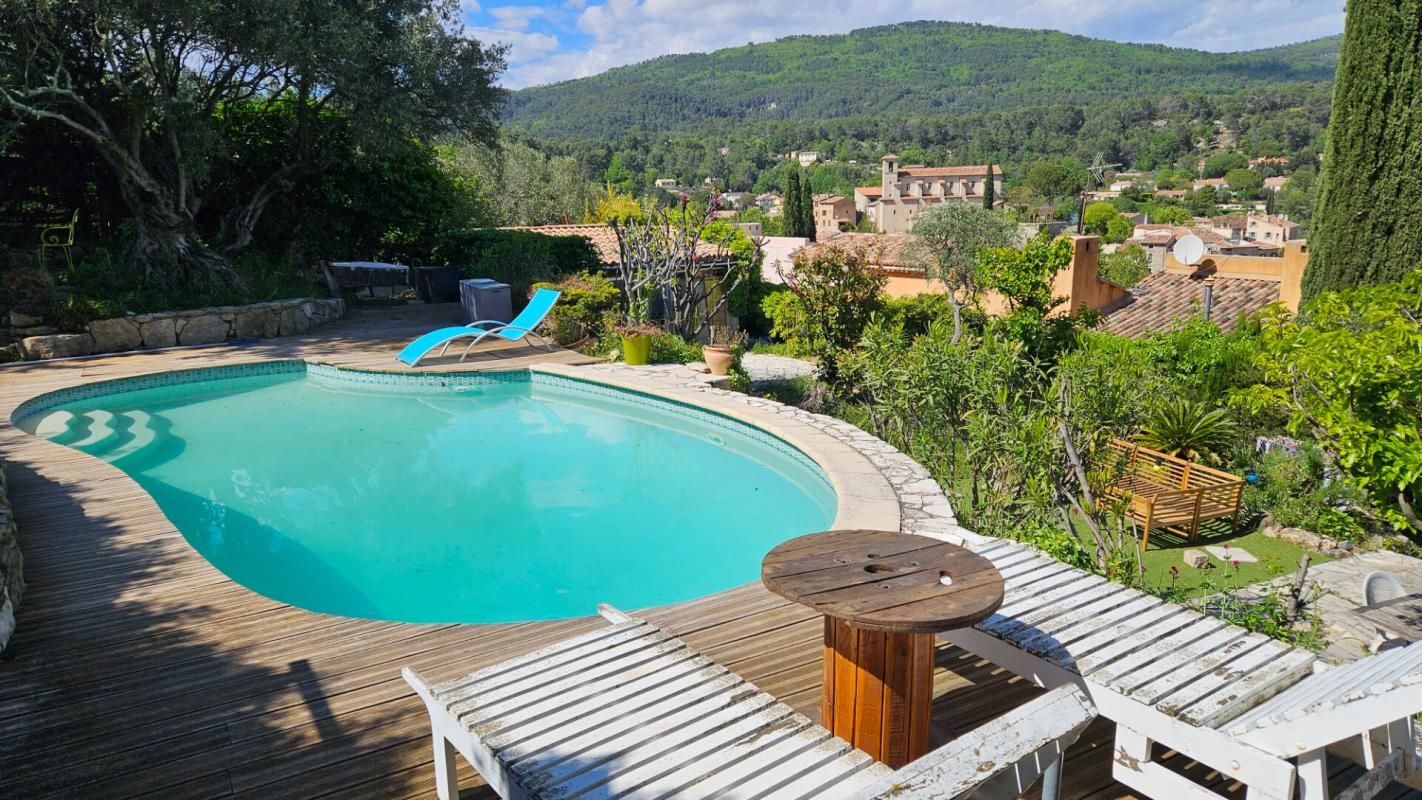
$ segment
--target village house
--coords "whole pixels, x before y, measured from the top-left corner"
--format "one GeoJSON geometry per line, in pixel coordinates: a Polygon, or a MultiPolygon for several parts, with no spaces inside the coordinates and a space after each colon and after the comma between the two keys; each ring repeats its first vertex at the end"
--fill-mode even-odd
{"type": "Polygon", "coordinates": [[[1267,190],[1276,192],[1282,189],[1288,181],[1288,176],[1275,176],[1265,178],[1263,184],[1263,188],[1267,190]]]}
{"type": "Polygon", "coordinates": [[[791,271],[795,254],[810,243],[810,239],[803,237],[771,236],[762,236],[757,238],[761,254],[761,276],[763,281],[773,284],[784,284],[782,275],[791,271]]]}
{"type": "Polygon", "coordinates": [[[1271,239],[1253,240],[1249,225],[1254,219],[1263,219],[1262,215],[1235,215],[1204,219],[1197,219],[1195,225],[1183,226],[1164,224],[1137,224],[1128,242],[1142,247],[1148,255],[1152,273],[1165,269],[1167,257],[1177,241],[1187,235],[1194,235],[1203,242],[1207,255],[1277,257],[1282,254],[1285,240],[1271,239]]]}
{"type": "Polygon", "coordinates": [[[1202,226],[1228,240],[1230,244],[1238,244],[1246,239],[1247,217],[1243,215],[1229,215],[1216,217],[1206,220],[1202,226]]]}
{"type": "Polygon", "coordinates": [[[763,193],[755,196],[755,203],[768,217],[775,217],[780,215],[782,211],[784,200],[780,195],[773,193],[763,193]]]}
{"type": "Polygon", "coordinates": [[[1284,216],[1251,213],[1247,215],[1233,215],[1216,217],[1208,220],[1197,220],[1197,227],[1204,227],[1225,238],[1233,245],[1250,244],[1263,244],[1275,249],[1282,247],[1285,242],[1298,238],[1298,224],[1290,221],[1284,216]]]}
{"type": "Polygon", "coordinates": [[[854,201],[833,193],[824,193],[813,196],[813,213],[817,237],[822,238],[839,232],[843,226],[853,227],[857,220],[857,214],[854,201]]]}
{"type": "MultiPolygon", "coordinates": [[[[881,158],[881,183],[879,187],[860,187],[856,189],[855,207],[872,219],[877,231],[883,233],[909,232],[919,215],[935,205],[952,202],[982,202],[988,174],[988,165],[942,167],[900,166],[897,155],[889,154],[881,158]]],[[[994,170],[994,197],[1002,197],[1002,174],[994,170]]]]}
{"type": "Polygon", "coordinates": [[[1178,322],[1193,318],[1205,318],[1228,333],[1242,319],[1277,301],[1297,313],[1301,296],[1301,278],[1309,258],[1306,242],[1295,240],[1284,246],[1282,257],[1257,257],[1245,255],[1209,255],[1196,265],[1182,265],[1169,253],[1165,254],[1162,269],[1148,276],[1131,289],[1126,296],[1105,307],[1099,329],[1131,337],[1167,330],[1178,322]]]}
{"type": "Polygon", "coordinates": [[[1249,160],[1248,165],[1250,169],[1257,169],[1263,166],[1269,166],[1286,167],[1289,163],[1288,157],[1277,156],[1275,157],[1262,157],[1249,160]]]}
{"type": "Polygon", "coordinates": [[[865,187],[856,187],[854,193],[854,202],[856,213],[859,218],[867,218],[877,226],[878,201],[882,194],[882,186],[867,186],[865,187]]]}
{"type": "Polygon", "coordinates": [[[1286,216],[1266,215],[1250,215],[1248,219],[1246,238],[1252,241],[1272,244],[1281,246],[1285,243],[1298,238],[1298,223],[1289,220],[1286,216]]]}
{"type": "Polygon", "coordinates": [[[1116,192],[1124,191],[1142,180],[1143,174],[1139,172],[1120,172],[1113,177],[1107,188],[1111,191],[1116,192]]]}
{"type": "Polygon", "coordinates": [[[742,209],[752,200],[752,196],[748,192],[728,191],[720,194],[719,199],[721,204],[725,207],[733,209],[742,209]]]}
{"type": "Polygon", "coordinates": [[[797,161],[801,167],[807,167],[815,163],[820,160],[820,153],[817,151],[792,151],[786,155],[788,159],[797,161]]]}
{"type": "Polygon", "coordinates": [[[1194,181],[1192,185],[1193,190],[1198,191],[1206,187],[1211,187],[1217,190],[1228,189],[1227,181],[1223,178],[1201,178],[1194,181]]]}
{"type": "MultiPolygon", "coordinates": [[[[806,246],[806,253],[811,255],[820,248],[834,247],[863,255],[871,269],[886,278],[885,293],[892,297],[904,297],[925,294],[943,294],[946,290],[944,285],[926,274],[916,247],[917,238],[907,233],[874,233],[840,232],[806,246]]],[[[1056,274],[1053,280],[1053,295],[1063,299],[1058,308],[1077,310],[1083,308],[1102,309],[1125,298],[1127,289],[1100,278],[1097,269],[1101,241],[1096,236],[1072,236],[1073,254],[1071,264],[1056,274]]],[[[992,315],[1006,314],[1010,309],[1006,299],[992,292],[986,292],[978,299],[985,313],[992,315]]]]}

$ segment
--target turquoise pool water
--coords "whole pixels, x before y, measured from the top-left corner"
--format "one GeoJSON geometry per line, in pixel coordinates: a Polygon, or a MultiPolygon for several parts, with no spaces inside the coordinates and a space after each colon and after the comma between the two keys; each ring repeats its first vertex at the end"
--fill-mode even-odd
{"type": "Polygon", "coordinates": [[[110,462],[140,483],[197,551],[234,580],[270,598],[319,612],[410,622],[496,622],[549,619],[590,614],[599,600],[633,608],[690,599],[757,579],[762,555],[784,539],[830,526],[837,501],[824,475],[805,456],[762,432],[703,411],[552,376],[517,374],[402,379],[296,365],[271,367],[268,374],[208,370],[197,383],[166,375],[167,386],[128,381],[97,397],[78,391],[19,411],[18,426],[110,462]]]}

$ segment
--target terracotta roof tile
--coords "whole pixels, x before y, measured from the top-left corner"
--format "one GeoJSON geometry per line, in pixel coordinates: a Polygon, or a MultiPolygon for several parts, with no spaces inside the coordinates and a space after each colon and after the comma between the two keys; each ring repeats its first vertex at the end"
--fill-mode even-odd
{"type": "Polygon", "coordinates": [[[620,251],[615,233],[607,224],[556,224],[537,226],[513,226],[505,229],[529,231],[551,236],[581,236],[589,240],[603,265],[610,266],[620,264],[620,251]]]}
{"type": "Polygon", "coordinates": [[[882,186],[866,186],[864,187],[856,187],[855,192],[868,197],[877,197],[882,195],[882,186]]]}
{"type": "Polygon", "coordinates": [[[864,255],[872,265],[893,269],[917,269],[909,252],[916,240],[912,235],[903,233],[876,233],[840,232],[807,246],[805,250],[807,255],[812,255],[819,250],[829,247],[836,247],[855,253],[864,255]]]}
{"type": "Polygon", "coordinates": [[[972,165],[968,166],[934,167],[918,166],[905,167],[898,170],[899,174],[910,177],[986,177],[988,169],[987,165],[972,165]]]}
{"type": "MultiPolygon", "coordinates": [[[[1203,296],[1205,273],[1191,273],[1157,272],[1147,277],[1131,289],[1127,297],[1104,310],[1101,329],[1113,333],[1133,337],[1152,331],[1166,331],[1175,320],[1198,316],[1203,296]]],[[[1214,283],[1211,317],[1221,329],[1227,332],[1233,329],[1241,318],[1279,299],[1280,284],[1275,281],[1220,276],[1214,283]]]]}

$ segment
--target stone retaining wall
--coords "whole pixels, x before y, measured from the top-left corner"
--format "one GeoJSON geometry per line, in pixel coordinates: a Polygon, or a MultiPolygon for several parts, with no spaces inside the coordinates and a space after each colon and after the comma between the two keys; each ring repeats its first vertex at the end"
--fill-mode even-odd
{"type": "MultiPolygon", "coordinates": [[[[178,346],[213,344],[234,340],[275,337],[301,333],[345,316],[345,303],[339,298],[305,298],[244,305],[134,315],[90,322],[85,333],[49,333],[22,337],[16,344],[19,356],[27,361],[178,346]]],[[[15,329],[25,320],[15,321],[13,312],[11,322],[15,329]]]]}
{"type": "Polygon", "coordinates": [[[15,613],[25,588],[23,573],[23,560],[19,547],[17,530],[7,496],[7,485],[3,464],[0,462],[0,652],[4,652],[15,629],[15,613]]]}

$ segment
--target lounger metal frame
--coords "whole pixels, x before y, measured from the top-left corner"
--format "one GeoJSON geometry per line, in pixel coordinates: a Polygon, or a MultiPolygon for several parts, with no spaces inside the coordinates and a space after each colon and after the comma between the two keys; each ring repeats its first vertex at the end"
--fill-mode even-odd
{"type": "MultiPolygon", "coordinates": [[[[518,330],[525,334],[517,339],[522,341],[530,336],[537,338],[545,350],[552,353],[553,347],[545,338],[532,329],[501,322],[497,320],[480,320],[465,326],[472,329],[485,324],[493,324],[497,327],[486,329],[480,328],[477,336],[465,349],[459,360],[463,362],[471,350],[488,335],[498,333],[505,330],[518,330]]],[[[453,342],[458,341],[458,338],[451,338],[445,342],[437,356],[443,356],[453,342]]],[[[415,363],[417,364],[424,358],[423,354],[415,363]]]]}

